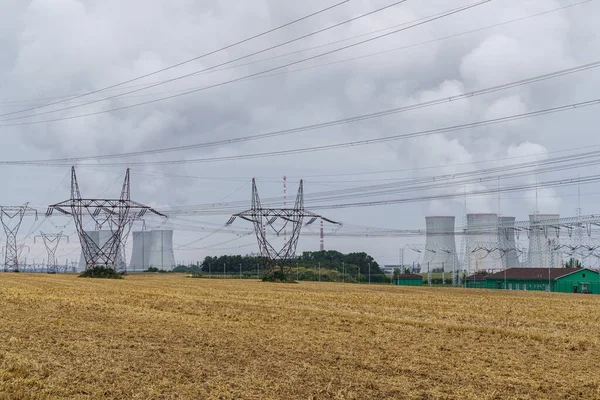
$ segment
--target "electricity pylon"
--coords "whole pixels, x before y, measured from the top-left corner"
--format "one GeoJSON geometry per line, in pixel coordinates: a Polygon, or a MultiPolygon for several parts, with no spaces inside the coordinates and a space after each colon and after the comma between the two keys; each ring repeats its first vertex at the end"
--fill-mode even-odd
{"type": "Polygon", "coordinates": [[[36,210],[28,206],[28,203],[21,206],[0,206],[0,220],[3,226],[6,236],[5,257],[4,272],[19,272],[19,248],[17,244],[17,234],[25,216],[35,216],[36,221],[38,216],[37,211],[36,210]]]}
{"type": "Polygon", "coordinates": [[[252,179],[252,202],[251,209],[232,215],[226,225],[231,225],[237,217],[253,223],[260,254],[266,264],[267,274],[273,274],[275,266],[279,266],[281,273],[287,267],[292,258],[294,258],[304,218],[310,218],[304,226],[309,226],[318,219],[337,225],[341,224],[309,211],[305,210],[304,204],[303,182],[301,179],[295,203],[294,208],[263,208],[261,204],[255,180],[256,179],[252,179]],[[267,238],[267,228],[270,228],[277,236],[286,229],[291,223],[291,233],[284,243],[283,247],[279,249],[275,248],[267,238]],[[283,220],[283,226],[279,229],[274,227],[274,223],[278,220],[283,220]]]}
{"type": "Polygon", "coordinates": [[[86,271],[93,271],[96,266],[104,266],[118,272],[117,260],[132,218],[141,218],[148,212],[167,218],[167,216],[150,207],[130,200],[130,169],[127,168],[120,198],[116,199],[102,199],[82,198],[80,192],[74,166],[71,170],[71,199],[49,206],[46,215],[50,216],[56,211],[73,217],[82,248],[82,252],[86,263],[86,271]],[[89,217],[98,225],[108,224],[112,234],[102,245],[93,240],[84,229],[84,217],[89,217]]]}
{"type": "Polygon", "coordinates": [[[48,234],[40,231],[40,235],[34,237],[34,244],[37,238],[42,238],[44,244],[46,248],[48,256],[47,261],[47,273],[57,273],[57,268],[56,251],[60,242],[61,238],[66,238],[69,244],[69,237],[62,234],[62,232],[55,234],[48,234]]]}

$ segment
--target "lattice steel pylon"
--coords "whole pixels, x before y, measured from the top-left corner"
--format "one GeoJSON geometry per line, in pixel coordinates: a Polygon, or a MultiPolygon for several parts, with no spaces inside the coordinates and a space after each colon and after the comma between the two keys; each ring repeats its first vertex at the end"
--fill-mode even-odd
{"type": "Polygon", "coordinates": [[[118,271],[117,261],[118,253],[121,251],[125,235],[128,231],[132,218],[141,218],[148,212],[167,218],[167,216],[150,207],[130,200],[130,168],[126,170],[125,178],[119,199],[98,199],[82,198],[80,192],[74,166],[71,170],[71,199],[49,206],[46,215],[50,216],[56,211],[73,217],[82,248],[82,252],[86,263],[86,271],[93,271],[96,266],[103,266],[118,271]],[[97,226],[108,223],[112,235],[101,246],[92,239],[84,229],[84,216],[90,216],[97,226]]]}
{"type": "Polygon", "coordinates": [[[28,203],[21,206],[0,206],[0,220],[3,226],[6,236],[4,272],[19,272],[19,248],[17,244],[17,234],[22,223],[24,217],[34,215],[36,220],[38,215],[36,210],[28,206],[28,203]]]}
{"type": "Polygon", "coordinates": [[[46,248],[48,256],[46,265],[47,273],[51,274],[59,272],[57,270],[56,251],[60,242],[61,238],[66,238],[69,243],[69,237],[65,235],[61,232],[54,234],[48,234],[40,231],[40,235],[34,237],[34,243],[37,238],[41,238],[46,248]]]}
{"type": "Polygon", "coordinates": [[[237,217],[253,223],[256,236],[259,248],[259,252],[265,263],[267,274],[272,273],[278,266],[283,274],[286,267],[289,267],[289,262],[294,258],[304,218],[310,218],[304,226],[309,226],[318,219],[337,225],[341,225],[341,223],[334,221],[304,209],[304,200],[303,181],[301,180],[293,208],[263,208],[260,199],[257,188],[255,179],[252,179],[252,198],[251,209],[233,215],[228,221],[226,225],[231,225],[237,217]],[[267,237],[267,227],[278,235],[285,230],[291,224],[291,232],[281,249],[276,249],[269,241],[267,237]],[[279,229],[275,228],[273,224],[278,220],[284,221],[283,226],[279,229]]]}

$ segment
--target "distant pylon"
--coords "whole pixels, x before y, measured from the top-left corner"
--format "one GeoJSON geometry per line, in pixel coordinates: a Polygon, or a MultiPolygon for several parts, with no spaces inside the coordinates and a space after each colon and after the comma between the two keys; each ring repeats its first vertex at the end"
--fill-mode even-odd
{"type": "Polygon", "coordinates": [[[0,206],[0,222],[2,223],[6,236],[5,257],[4,272],[19,272],[19,256],[20,252],[16,237],[23,220],[24,216],[34,215],[37,221],[37,211],[29,207],[27,202],[25,205],[19,206],[0,206]]]}
{"type": "Polygon", "coordinates": [[[67,242],[69,242],[69,237],[62,234],[62,232],[55,234],[47,234],[41,231],[39,236],[34,237],[34,244],[36,238],[42,238],[48,254],[47,273],[58,273],[56,255],[56,251],[60,242],[63,237],[67,239],[67,242]]]}
{"type": "Polygon", "coordinates": [[[252,179],[252,204],[251,209],[232,215],[226,225],[230,225],[238,217],[253,223],[258,244],[260,254],[266,264],[267,273],[274,273],[274,267],[278,266],[282,273],[288,265],[291,259],[295,257],[295,253],[304,219],[309,218],[306,225],[310,225],[318,219],[321,219],[331,223],[341,225],[337,222],[328,219],[320,215],[305,210],[304,205],[304,199],[303,182],[301,179],[294,207],[278,209],[272,208],[263,208],[260,201],[255,179],[252,179]],[[290,238],[282,248],[278,249],[273,246],[267,238],[266,229],[269,228],[278,235],[290,223],[292,232],[290,238]],[[283,227],[279,229],[274,227],[274,223],[278,220],[283,221],[283,227]]]}

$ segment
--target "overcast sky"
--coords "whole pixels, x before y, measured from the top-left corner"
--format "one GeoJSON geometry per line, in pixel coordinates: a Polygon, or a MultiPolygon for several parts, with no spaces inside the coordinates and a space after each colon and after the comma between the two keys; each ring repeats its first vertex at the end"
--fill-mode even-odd
{"type": "MultiPolygon", "coordinates": [[[[474,91],[599,60],[598,1],[442,40],[438,39],[573,4],[574,0],[494,0],[476,8],[259,77],[144,106],[63,121],[15,126],[5,125],[74,116],[112,109],[242,77],[376,36],[375,32],[466,5],[474,1],[411,0],[365,18],[237,63],[241,64],[294,52],[287,56],[187,78],[111,100],[31,118],[14,119],[28,114],[50,111],[125,92],[146,84],[184,75],[228,61],[390,4],[392,0],[351,0],[346,4],[274,33],[122,87],[31,112],[0,116],[0,161],[27,160],[100,155],[175,146],[246,136],[354,116],[474,91]]],[[[227,45],[321,9],[335,1],[227,0],[128,0],[4,0],[0,2],[0,115],[56,101],[58,97],[85,93],[147,74],[227,45]]],[[[132,167],[132,198],[161,209],[198,204],[250,200],[250,179],[255,176],[263,198],[283,196],[282,176],[288,176],[288,193],[294,193],[302,176],[307,194],[421,176],[448,174],[582,152],[584,147],[600,146],[597,117],[599,105],[531,119],[383,143],[276,157],[168,166],[132,167]]],[[[375,119],[273,138],[151,156],[119,159],[115,162],[185,159],[247,154],[364,140],[491,119],[600,98],[600,80],[597,69],[592,70],[490,94],[375,119]]],[[[318,211],[345,224],[398,229],[424,228],[426,215],[455,215],[460,226],[466,201],[462,199],[318,211]]],[[[1,204],[30,204],[41,208],[69,197],[68,167],[0,166],[2,179],[1,204]]],[[[198,227],[174,232],[175,248],[198,239],[190,248],[176,249],[176,260],[201,260],[205,255],[244,254],[257,250],[254,237],[218,233],[204,237],[229,219],[227,215],[178,218],[169,223],[198,227]]],[[[382,264],[397,263],[399,249],[409,242],[423,242],[424,238],[325,238],[325,248],[343,251],[368,251],[382,264]]],[[[467,212],[498,212],[524,220],[536,209],[536,190],[466,199],[467,212]]],[[[82,166],[77,170],[84,197],[118,197],[124,168],[82,166]]],[[[537,191],[538,211],[572,216],[579,205],[576,186],[537,191]]],[[[40,216],[39,225],[27,218],[20,232],[31,248],[27,258],[45,258],[44,249],[30,240],[37,231],[74,233],[73,223],[59,218],[49,221],[40,216]]],[[[499,181],[500,186],[595,174],[592,167],[499,181]]],[[[598,213],[599,184],[581,184],[581,205],[585,214],[598,213]]],[[[340,203],[463,192],[464,186],[433,191],[334,201],[340,203]]],[[[76,234],[61,250],[58,257],[78,258],[76,234]]],[[[318,250],[318,236],[307,236],[300,239],[299,250],[318,250]]],[[[235,227],[251,229],[247,223],[237,220],[235,227]]],[[[484,183],[467,187],[469,191],[487,187],[484,183]]]]}

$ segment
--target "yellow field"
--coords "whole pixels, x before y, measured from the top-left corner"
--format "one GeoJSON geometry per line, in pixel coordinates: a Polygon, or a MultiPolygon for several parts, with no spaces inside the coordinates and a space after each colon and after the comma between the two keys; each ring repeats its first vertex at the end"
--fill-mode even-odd
{"type": "Polygon", "coordinates": [[[356,285],[318,283],[272,284],[248,281],[192,279],[181,276],[129,276],[123,280],[104,280],[55,275],[0,274],[0,399],[36,398],[243,399],[294,398],[372,399],[387,398],[439,399],[560,399],[579,398],[600,399],[600,296],[356,285]]]}

